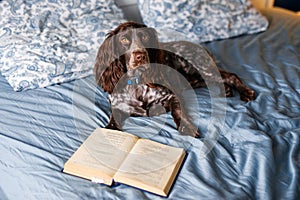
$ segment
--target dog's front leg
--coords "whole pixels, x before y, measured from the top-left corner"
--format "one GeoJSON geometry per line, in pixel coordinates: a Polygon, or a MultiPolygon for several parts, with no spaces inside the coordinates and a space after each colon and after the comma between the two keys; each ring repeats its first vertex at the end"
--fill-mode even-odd
{"type": "Polygon", "coordinates": [[[112,114],[111,113],[110,118],[108,125],[104,128],[116,130],[121,130],[121,126],[116,122],[112,114]]]}
{"type": "Polygon", "coordinates": [[[199,137],[200,135],[196,127],[190,122],[186,113],[182,106],[180,106],[180,103],[177,97],[175,96],[173,96],[170,100],[169,104],[171,112],[171,114],[177,127],[177,130],[181,133],[185,135],[190,135],[194,137],[199,137]]]}

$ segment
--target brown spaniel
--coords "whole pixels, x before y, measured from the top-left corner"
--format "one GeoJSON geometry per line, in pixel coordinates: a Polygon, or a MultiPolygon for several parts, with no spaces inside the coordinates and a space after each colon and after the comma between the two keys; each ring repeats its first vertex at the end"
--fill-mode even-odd
{"type": "Polygon", "coordinates": [[[232,89],[236,89],[239,92],[241,100],[248,101],[255,99],[255,92],[251,89],[243,84],[239,77],[235,74],[223,71],[218,69],[211,54],[203,46],[185,42],[159,43],[156,32],[153,28],[148,28],[144,25],[133,22],[128,22],[120,24],[115,30],[108,33],[106,38],[98,51],[94,68],[94,74],[98,85],[102,87],[105,92],[108,92],[112,110],[109,123],[106,128],[121,130],[123,121],[130,116],[149,116],[158,115],[164,112],[170,111],[180,133],[187,134],[196,137],[200,135],[198,129],[191,121],[183,101],[182,86],[186,80],[191,88],[203,87],[212,82],[221,84],[225,88],[224,92],[227,97],[234,95],[232,89]],[[178,73],[174,73],[175,69],[178,73]]]}

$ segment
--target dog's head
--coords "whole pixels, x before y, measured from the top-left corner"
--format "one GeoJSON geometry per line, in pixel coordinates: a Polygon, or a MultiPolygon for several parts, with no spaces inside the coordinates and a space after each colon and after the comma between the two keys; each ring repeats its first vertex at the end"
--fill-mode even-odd
{"type": "Polygon", "coordinates": [[[112,34],[116,36],[115,40],[117,49],[124,57],[124,59],[127,70],[132,70],[138,67],[143,66],[151,62],[150,59],[153,60],[153,56],[150,51],[154,48],[158,48],[157,36],[155,30],[151,28],[146,28],[146,25],[141,25],[134,23],[130,22],[128,23],[122,24],[118,27],[116,32],[112,34]]]}
{"type": "Polygon", "coordinates": [[[127,22],[121,24],[115,29],[107,34],[107,36],[103,43],[99,48],[94,69],[94,73],[96,78],[97,84],[102,86],[103,89],[108,92],[111,93],[115,85],[122,76],[129,71],[139,69],[139,68],[144,69],[149,67],[149,63],[159,63],[162,56],[159,47],[159,43],[157,37],[156,31],[152,28],[147,28],[147,26],[133,22],[127,22]]]}

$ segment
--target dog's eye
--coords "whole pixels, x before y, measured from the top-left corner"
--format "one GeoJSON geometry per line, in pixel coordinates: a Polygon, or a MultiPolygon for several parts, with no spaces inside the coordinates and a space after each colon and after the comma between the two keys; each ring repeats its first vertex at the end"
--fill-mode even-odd
{"type": "Polygon", "coordinates": [[[141,39],[146,42],[149,41],[150,37],[147,35],[143,35],[141,39]]]}
{"type": "Polygon", "coordinates": [[[146,42],[148,42],[150,39],[149,35],[147,33],[143,32],[139,32],[138,34],[137,32],[137,35],[141,41],[146,42]]]}
{"type": "Polygon", "coordinates": [[[126,37],[122,37],[120,41],[121,41],[122,44],[129,44],[130,42],[126,37]]]}

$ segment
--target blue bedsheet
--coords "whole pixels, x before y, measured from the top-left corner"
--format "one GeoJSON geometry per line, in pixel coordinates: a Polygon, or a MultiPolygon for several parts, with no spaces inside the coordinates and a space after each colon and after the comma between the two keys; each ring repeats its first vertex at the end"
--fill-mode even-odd
{"type": "MultiPolygon", "coordinates": [[[[168,197],[172,199],[300,199],[299,175],[300,159],[299,137],[300,131],[300,17],[276,10],[266,10],[264,13],[270,22],[270,28],[263,33],[207,43],[205,45],[213,52],[223,68],[239,75],[245,83],[254,89],[258,95],[255,101],[247,103],[240,101],[238,95],[226,99],[226,112],[224,124],[211,124],[215,134],[212,139],[196,139],[179,135],[170,114],[149,118],[129,118],[123,128],[128,132],[168,144],[185,148],[188,154],[183,166],[168,197]],[[157,127],[161,128],[159,134],[152,134],[157,127]]],[[[4,78],[0,77],[0,199],[161,199],[159,196],[121,184],[110,187],[62,173],[63,165],[90,133],[97,127],[104,127],[109,119],[109,105],[106,94],[96,87],[93,76],[71,82],[40,89],[30,90],[22,92],[14,92],[4,78]]],[[[206,137],[211,134],[207,132],[211,119],[210,114],[212,108],[209,91],[204,88],[196,90],[199,115],[197,121],[200,129],[206,137]]],[[[225,100],[219,99],[221,105],[225,100]]]]}

